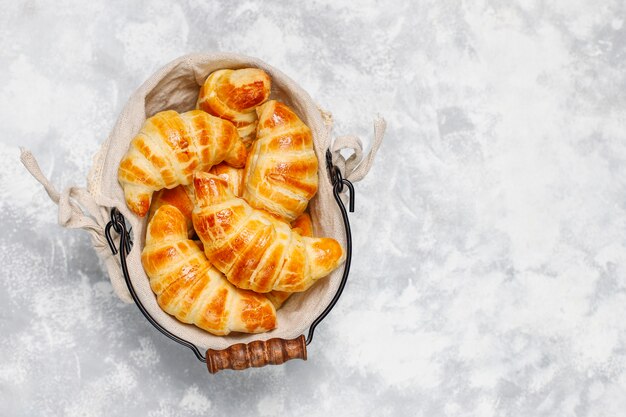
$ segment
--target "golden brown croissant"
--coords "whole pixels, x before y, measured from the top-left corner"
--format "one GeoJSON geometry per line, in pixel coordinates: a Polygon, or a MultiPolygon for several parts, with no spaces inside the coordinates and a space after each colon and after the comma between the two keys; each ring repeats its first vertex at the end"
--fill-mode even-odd
{"type": "Polygon", "coordinates": [[[231,190],[237,197],[241,197],[243,192],[243,177],[244,169],[234,168],[226,164],[222,163],[211,168],[209,172],[221,178],[227,182],[228,186],[231,190]]]}
{"type": "MultiPolygon", "coordinates": [[[[194,190],[192,185],[180,185],[171,189],[163,189],[156,192],[153,196],[148,216],[149,223],[157,209],[163,205],[170,205],[179,209],[185,218],[190,238],[195,234],[192,221],[192,212],[194,208],[194,190]]],[[[227,182],[228,186],[235,195],[240,197],[243,191],[243,168],[234,168],[224,163],[221,163],[212,167],[209,172],[221,178],[227,182]]],[[[303,213],[300,217],[293,222],[292,227],[298,226],[305,229],[310,228],[308,234],[301,229],[298,229],[303,236],[312,236],[311,220],[307,213],[303,213]]]]}
{"type": "Polygon", "coordinates": [[[145,246],[142,253],[142,263],[149,278],[151,287],[157,296],[157,301],[163,310],[185,323],[191,323],[216,335],[225,335],[233,331],[256,333],[272,330],[276,325],[276,312],[271,302],[263,295],[239,289],[230,284],[219,271],[212,267],[198,246],[193,241],[188,240],[184,216],[176,207],[164,205],[157,210],[148,226],[145,246]]]}
{"type": "Polygon", "coordinates": [[[305,291],[317,280],[327,275],[344,260],[345,252],[341,245],[334,239],[304,237],[292,231],[289,224],[277,219],[261,210],[255,210],[244,200],[235,196],[224,181],[212,174],[200,172],[195,175],[194,184],[196,200],[196,206],[193,212],[193,223],[198,236],[203,241],[205,253],[214,266],[225,274],[229,281],[239,288],[245,288],[264,293],[274,290],[290,292],[305,291]]]}
{"type": "MultiPolygon", "coordinates": [[[[149,223],[157,209],[164,205],[170,205],[176,207],[181,213],[186,221],[189,239],[195,234],[192,221],[192,217],[194,193],[192,186],[185,186],[181,185],[171,189],[164,189],[159,191],[154,195],[148,218],[149,223]]],[[[224,164],[220,164],[213,167],[210,172],[227,181],[228,186],[235,195],[241,192],[240,185],[243,170],[234,168],[224,164]]],[[[293,229],[297,231],[303,236],[312,236],[312,223],[308,213],[304,213],[291,224],[293,229]]],[[[265,294],[277,310],[279,309],[292,293],[279,291],[272,291],[265,294]]],[[[198,240],[193,240],[201,251],[205,251],[202,242],[198,240]]]]}
{"type": "Polygon", "coordinates": [[[303,213],[291,223],[291,228],[299,233],[303,236],[307,236],[312,237],[313,235],[313,228],[312,221],[308,213],[303,213]]]}
{"type": "Polygon", "coordinates": [[[274,290],[269,292],[265,294],[269,301],[272,303],[276,310],[280,309],[286,301],[293,293],[291,292],[278,291],[274,290]]]}
{"type": "Polygon", "coordinates": [[[310,199],[314,196],[318,187],[318,161],[314,151],[311,131],[288,106],[282,103],[272,100],[257,108],[259,119],[256,138],[249,153],[244,174],[244,191],[243,196],[253,207],[269,211],[290,222],[304,212],[310,199]]]}
{"type": "Polygon", "coordinates": [[[164,205],[170,205],[176,207],[181,212],[185,219],[189,238],[193,237],[195,230],[193,229],[192,214],[194,207],[193,199],[194,195],[193,187],[189,185],[180,185],[171,189],[163,189],[156,192],[153,196],[148,216],[148,222],[150,222],[158,208],[164,205]]]}
{"type": "Polygon", "coordinates": [[[197,108],[205,111],[213,115],[230,121],[237,127],[244,142],[249,143],[254,137],[256,128],[257,118],[255,107],[266,101],[270,95],[271,84],[270,77],[263,70],[255,68],[244,68],[246,69],[232,70],[228,69],[216,71],[210,74],[201,88],[197,102],[197,108]]]}
{"type": "Polygon", "coordinates": [[[128,150],[120,163],[118,179],[124,190],[127,205],[133,212],[142,217],[148,212],[153,192],[165,188],[172,188],[181,184],[191,184],[194,172],[198,170],[207,170],[212,166],[224,161],[236,167],[243,167],[245,163],[246,150],[233,124],[227,121],[210,115],[200,110],[194,110],[182,114],[172,111],[163,111],[147,119],[139,133],[131,142],[128,150]]]}

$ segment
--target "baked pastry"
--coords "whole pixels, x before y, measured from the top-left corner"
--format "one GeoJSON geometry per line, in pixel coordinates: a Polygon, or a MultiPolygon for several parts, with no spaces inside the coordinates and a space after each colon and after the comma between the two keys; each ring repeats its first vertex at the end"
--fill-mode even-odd
{"type": "Polygon", "coordinates": [[[234,168],[224,163],[222,163],[211,168],[209,172],[221,178],[227,182],[228,186],[231,190],[237,197],[241,197],[243,192],[243,179],[244,169],[234,168]]]}
{"type": "Polygon", "coordinates": [[[289,292],[303,292],[319,279],[327,275],[345,259],[345,251],[335,239],[304,237],[293,231],[288,223],[277,219],[261,210],[254,209],[243,199],[236,197],[222,179],[209,173],[197,172],[194,179],[195,199],[195,208],[193,212],[193,223],[197,234],[204,245],[205,254],[212,264],[226,275],[227,279],[237,287],[264,293],[274,290],[289,292]]]}
{"type": "Polygon", "coordinates": [[[143,266],[150,279],[150,285],[157,297],[157,302],[162,309],[184,323],[191,323],[216,335],[225,335],[233,331],[252,333],[267,332],[276,327],[276,312],[271,302],[263,295],[239,289],[230,284],[219,271],[213,268],[197,245],[187,238],[185,218],[177,208],[164,204],[155,213],[147,228],[146,243],[141,256],[143,266]]]}
{"type": "MultiPolygon", "coordinates": [[[[308,213],[305,212],[296,219],[291,225],[293,231],[299,233],[303,236],[312,237],[313,228],[311,219],[308,213]]],[[[284,303],[293,293],[289,292],[279,291],[274,290],[266,294],[268,299],[269,299],[277,310],[281,308],[284,303]]]]}
{"type": "Polygon", "coordinates": [[[308,213],[303,213],[290,224],[293,230],[299,232],[302,236],[306,236],[313,237],[313,228],[312,221],[308,213]]]}
{"type": "Polygon", "coordinates": [[[244,189],[243,196],[251,206],[268,211],[290,222],[304,212],[310,199],[316,194],[318,186],[318,161],[314,151],[311,131],[288,106],[273,99],[257,108],[259,119],[256,138],[249,153],[244,173],[244,189]]]}
{"type": "Polygon", "coordinates": [[[150,222],[158,208],[164,205],[170,205],[176,207],[181,213],[185,219],[189,238],[193,237],[195,233],[192,221],[192,212],[194,208],[193,197],[194,199],[194,193],[192,185],[180,185],[171,189],[163,189],[156,192],[153,196],[148,215],[148,222],[150,222]]]}
{"type": "Polygon", "coordinates": [[[197,102],[197,108],[205,111],[215,116],[231,121],[237,128],[242,139],[248,145],[254,138],[256,129],[257,115],[254,108],[269,99],[271,87],[271,81],[269,75],[259,68],[245,68],[236,70],[226,69],[216,71],[210,74],[201,88],[197,102]]]}
{"type": "Polygon", "coordinates": [[[247,150],[238,135],[237,130],[232,123],[199,110],[195,110],[180,114],[171,110],[161,112],[147,119],[140,131],[131,142],[128,150],[120,163],[118,179],[124,190],[127,205],[136,214],[142,217],[148,212],[153,192],[165,188],[172,188],[178,185],[191,184],[194,171],[205,170],[223,161],[235,167],[244,167],[247,150]]]}
{"type": "MultiPolygon", "coordinates": [[[[163,205],[171,205],[179,209],[183,215],[186,221],[189,239],[195,235],[192,219],[192,212],[194,208],[194,191],[192,185],[180,185],[171,189],[163,189],[156,192],[153,196],[148,215],[148,221],[149,223],[157,209],[163,205]]],[[[242,195],[243,177],[243,169],[239,168],[234,168],[224,163],[221,163],[212,167],[209,172],[225,180],[233,193],[238,197],[242,195]]],[[[299,217],[294,223],[303,221],[299,217]]],[[[305,212],[301,217],[306,216],[305,212]]],[[[300,234],[306,235],[304,232],[300,234]]]]}
{"type": "MultiPolygon", "coordinates": [[[[187,225],[188,235],[190,239],[196,233],[193,227],[192,218],[194,192],[192,186],[185,186],[181,185],[171,189],[163,189],[154,194],[148,217],[149,223],[157,209],[164,205],[170,205],[176,207],[180,211],[184,218],[187,225]]],[[[210,171],[227,182],[228,186],[235,195],[237,195],[237,187],[241,180],[243,170],[230,167],[224,164],[220,164],[213,167],[210,171]]],[[[311,219],[308,213],[304,213],[291,224],[292,229],[304,236],[313,236],[311,219]]],[[[277,310],[279,309],[292,293],[280,291],[271,291],[265,294],[277,310]]],[[[201,241],[195,239],[194,242],[202,252],[204,247],[201,241]]]]}
{"type": "Polygon", "coordinates": [[[269,301],[272,303],[276,310],[280,309],[286,301],[293,293],[291,292],[278,291],[274,290],[269,292],[265,294],[269,301]]]}

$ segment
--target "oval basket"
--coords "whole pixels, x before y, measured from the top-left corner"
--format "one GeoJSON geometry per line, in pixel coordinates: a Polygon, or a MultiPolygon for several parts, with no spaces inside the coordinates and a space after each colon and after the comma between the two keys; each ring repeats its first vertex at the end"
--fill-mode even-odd
{"type": "Polygon", "coordinates": [[[258,59],[236,54],[188,54],[171,62],[159,70],[132,94],[119,117],[114,129],[95,157],[89,176],[87,189],[71,187],[59,194],[43,175],[29,151],[22,151],[22,162],[59,206],[59,223],[65,227],[86,229],[91,235],[94,248],[106,265],[114,290],[120,298],[136,304],[147,319],[160,331],[172,339],[192,349],[199,360],[206,361],[210,372],[214,373],[222,369],[239,369],[280,363],[293,358],[306,359],[306,346],[311,342],[315,326],[329,313],[341,294],[349,272],[352,246],[348,218],[340,193],[349,190],[350,209],[355,201],[350,175],[355,173],[356,181],[364,176],[382,139],[385,126],[383,119],[376,121],[373,148],[361,164],[362,146],[357,137],[341,137],[332,147],[330,135],[333,122],[330,114],[320,109],[306,92],[282,72],[258,59]],[[200,87],[211,72],[225,68],[235,69],[254,66],[265,70],[272,78],[272,97],[291,106],[312,131],[315,151],[319,161],[319,190],[308,206],[316,235],[335,238],[347,249],[346,263],[303,293],[294,294],[277,313],[278,327],[270,332],[259,334],[232,333],[227,336],[215,336],[192,325],[183,324],[160,309],[141,264],[140,255],[144,245],[146,220],[135,215],[126,207],[123,191],[117,180],[118,166],[132,139],[148,117],[164,110],[188,111],[194,108],[200,87]],[[346,160],[340,153],[341,148],[352,148],[352,156],[346,160]]]}

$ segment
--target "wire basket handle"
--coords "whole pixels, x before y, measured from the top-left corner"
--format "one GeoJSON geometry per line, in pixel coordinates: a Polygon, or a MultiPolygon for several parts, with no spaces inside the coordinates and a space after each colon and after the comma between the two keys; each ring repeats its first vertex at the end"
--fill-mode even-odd
{"type": "Polygon", "coordinates": [[[278,365],[292,359],[307,359],[307,346],[311,343],[315,329],[320,322],[329,314],[339,299],[345,287],[350,269],[352,254],[352,240],[348,214],[340,194],[344,191],[344,187],[349,188],[349,211],[354,212],[354,189],[352,183],[343,177],[339,168],[333,164],[333,157],[331,151],[327,149],[326,156],[327,169],[333,186],[333,194],[341,212],[344,223],[346,235],[346,256],[342,278],[338,289],[330,303],[310,326],[307,338],[302,335],[294,339],[275,338],[264,341],[254,341],[247,344],[240,343],[221,350],[208,349],[205,355],[192,343],[173,334],[159,324],[149,313],[140,301],[132,284],[126,261],[126,258],[132,247],[131,235],[127,229],[125,220],[122,214],[115,207],[111,211],[111,219],[105,229],[106,238],[113,255],[119,255],[122,272],[127,286],[132,298],[142,314],[155,328],[169,338],[180,344],[189,348],[199,360],[206,363],[209,372],[213,374],[225,369],[240,370],[268,365],[278,365]],[[119,236],[119,246],[116,247],[112,234],[114,230],[119,236]]]}

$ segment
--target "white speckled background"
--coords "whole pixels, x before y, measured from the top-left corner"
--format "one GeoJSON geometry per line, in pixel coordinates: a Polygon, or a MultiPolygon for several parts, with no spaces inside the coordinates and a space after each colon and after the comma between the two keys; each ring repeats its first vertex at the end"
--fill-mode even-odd
{"type": "Polygon", "coordinates": [[[0,266],[0,416],[181,416],[185,415],[410,416],[624,416],[626,408],[626,47],[625,3],[615,1],[485,1],[361,2],[337,1],[283,2],[125,1],[55,2],[2,0],[0,10],[0,266]],[[84,184],[91,159],[108,133],[129,94],[156,68],[189,51],[237,51],[260,57],[293,77],[336,117],[336,134],[356,133],[368,141],[376,112],[388,118],[388,133],[373,171],[357,188],[357,212],[352,216],[356,255],[348,288],[336,309],[318,329],[306,362],[210,376],[190,352],[157,334],[134,307],[117,301],[84,232],[66,231],[57,226],[55,207],[18,162],[18,145],[30,148],[58,188],[84,184]]]}

